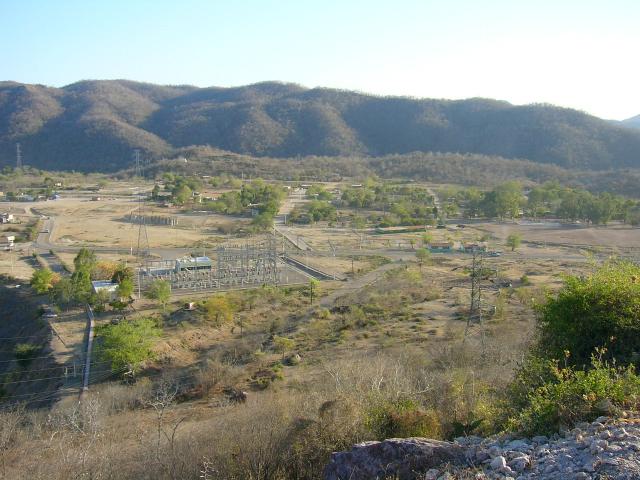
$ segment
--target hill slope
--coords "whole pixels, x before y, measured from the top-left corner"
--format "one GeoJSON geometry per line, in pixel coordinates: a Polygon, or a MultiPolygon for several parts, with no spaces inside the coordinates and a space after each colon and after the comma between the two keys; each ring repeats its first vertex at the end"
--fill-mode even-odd
{"type": "Polygon", "coordinates": [[[626,126],[636,128],[640,128],[640,115],[638,115],[622,121],[621,123],[626,126]]]}
{"type": "Polygon", "coordinates": [[[581,169],[603,169],[640,166],[640,133],[577,111],[545,105],[515,106],[505,102],[483,99],[470,99],[457,101],[374,96],[353,92],[317,88],[307,89],[297,85],[270,82],[235,88],[199,88],[188,86],[163,86],[119,80],[115,81],[84,81],[60,88],[0,81],[0,164],[15,164],[15,142],[22,143],[25,163],[50,169],[115,170],[129,164],[133,148],[141,148],[147,157],[156,158],[172,155],[177,148],[196,145],[207,145],[238,153],[274,157],[360,155],[377,156],[417,151],[464,152],[523,159],[581,169]]]}

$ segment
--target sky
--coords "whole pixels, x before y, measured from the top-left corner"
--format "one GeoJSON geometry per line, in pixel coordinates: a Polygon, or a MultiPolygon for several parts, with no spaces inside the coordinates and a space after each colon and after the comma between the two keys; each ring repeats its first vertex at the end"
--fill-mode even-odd
{"type": "Polygon", "coordinates": [[[355,90],[374,94],[453,99],[483,97],[505,100],[515,104],[548,103],[575,108],[603,118],[620,120],[640,114],[640,0],[395,0],[391,1],[325,0],[0,0],[0,79],[60,87],[85,79],[126,79],[164,84],[187,84],[199,86],[235,86],[273,80],[297,83],[309,87],[319,86],[355,90]]]}

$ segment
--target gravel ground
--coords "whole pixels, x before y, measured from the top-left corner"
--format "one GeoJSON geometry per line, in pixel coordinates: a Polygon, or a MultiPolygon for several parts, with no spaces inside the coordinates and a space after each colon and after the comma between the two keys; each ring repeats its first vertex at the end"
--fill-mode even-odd
{"type": "MultiPolygon", "coordinates": [[[[625,480],[630,479],[640,479],[640,419],[638,415],[626,413],[624,418],[613,421],[607,417],[601,417],[591,424],[584,423],[567,432],[562,437],[550,439],[542,436],[525,439],[483,439],[476,437],[458,438],[455,443],[467,448],[467,457],[482,468],[482,472],[475,473],[475,478],[507,479],[511,478],[519,480],[532,479],[591,479],[608,478],[625,480]]],[[[443,473],[433,470],[425,478],[440,478],[443,473]]]]}
{"type": "Polygon", "coordinates": [[[415,480],[479,480],[483,479],[530,480],[640,479],[640,414],[625,412],[620,419],[601,417],[592,423],[583,423],[561,435],[551,437],[539,436],[521,439],[506,435],[484,438],[471,436],[458,438],[451,442],[420,438],[390,439],[380,442],[365,442],[355,445],[348,451],[334,453],[324,472],[324,480],[368,480],[372,479],[415,480]]]}

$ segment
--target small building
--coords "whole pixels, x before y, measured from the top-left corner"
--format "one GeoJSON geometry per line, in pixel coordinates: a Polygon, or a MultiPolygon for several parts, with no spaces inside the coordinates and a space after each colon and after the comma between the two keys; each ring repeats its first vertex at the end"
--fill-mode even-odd
{"type": "Polygon", "coordinates": [[[5,235],[1,238],[3,238],[3,242],[5,246],[5,248],[10,248],[14,247],[15,237],[14,235],[5,235]]]}
{"type": "Polygon", "coordinates": [[[429,251],[433,253],[447,253],[452,251],[453,247],[453,243],[451,242],[433,242],[429,244],[429,251]]]}
{"type": "Polygon", "coordinates": [[[464,243],[462,246],[461,251],[468,253],[475,251],[487,252],[487,244],[483,242],[477,243],[479,242],[475,242],[473,243],[464,243]]]}
{"type": "Polygon", "coordinates": [[[4,224],[9,223],[13,223],[15,220],[14,215],[10,213],[1,213],[0,216],[0,223],[4,224]]]}
{"type": "Polygon", "coordinates": [[[98,294],[103,291],[107,292],[111,301],[117,298],[117,293],[118,283],[107,280],[101,280],[97,281],[92,281],[92,288],[94,293],[98,294]]]}
{"type": "Polygon", "coordinates": [[[178,273],[185,271],[204,270],[212,270],[213,264],[212,260],[208,257],[204,256],[198,257],[186,257],[176,260],[175,268],[175,272],[178,273]]]}

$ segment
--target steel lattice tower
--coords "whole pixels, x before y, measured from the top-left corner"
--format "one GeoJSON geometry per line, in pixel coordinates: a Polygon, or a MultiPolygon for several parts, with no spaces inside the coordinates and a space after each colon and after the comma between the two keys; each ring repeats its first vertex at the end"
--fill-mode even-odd
{"type": "Polygon", "coordinates": [[[482,283],[486,278],[487,272],[484,266],[484,252],[478,248],[474,248],[472,252],[473,255],[470,275],[471,283],[471,289],[470,304],[464,336],[463,342],[466,342],[467,338],[475,334],[479,334],[482,347],[483,355],[485,351],[485,332],[483,322],[482,297],[483,288],[482,283]]]}
{"type": "MultiPolygon", "coordinates": [[[[146,225],[145,204],[144,195],[139,188],[137,195],[138,195],[137,220],[139,225],[137,239],[136,256],[141,266],[149,255],[149,243],[146,225]]],[[[141,159],[140,150],[134,150],[135,172],[136,181],[142,183],[144,176],[143,164],[141,159]]]]}

